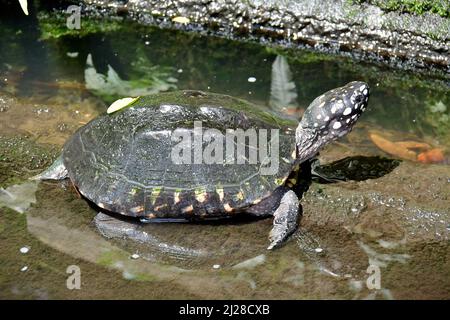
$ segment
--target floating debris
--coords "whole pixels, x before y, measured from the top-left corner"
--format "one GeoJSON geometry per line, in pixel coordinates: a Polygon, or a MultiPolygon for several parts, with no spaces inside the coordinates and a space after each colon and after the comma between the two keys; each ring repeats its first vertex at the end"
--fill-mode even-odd
{"type": "Polygon", "coordinates": [[[136,254],[132,254],[131,257],[131,258],[135,260],[140,258],[140,255],[135,253],[136,254]]]}
{"type": "Polygon", "coordinates": [[[20,252],[23,254],[25,254],[29,252],[30,248],[26,246],[25,246],[21,248],[20,247],[20,252]]]}
{"type": "Polygon", "coordinates": [[[337,278],[342,277],[338,274],[337,274],[330,270],[326,268],[322,267],[320,267],[319,270],[324,273],[333,277],[337,278]]]}
{"type": "Polygon", "coordinates": [[[79,53],[80,52],[67,52],[67,56],[71,58],[75,58],[78,57],[79,53]]]}
{"type": "Polygon", "coordinates": [[[257,79],[254,77],[249,77],[248,80],[248,82],[252,83],[256,82],[257,79]]]}
{"type": "Polygon", "coordinates": [[[178,16],[171,19],[173,20],[171,21],[183,24],[187,24],[190,23],[190,19],[186,17],[180,16],[178,16]]]}
{"type": "Polygon", "coordinates": [[[316,247],[314,251],[318,253],[324,252],[323,251],[323,249],[319,247],[317,249],[316,247]]]}
{"type": "Polygon", "coordinates": [[[126,97],[126,98],[119,99],[115,101],[108,107],[107,112],[109,114],[113,113],[122,109],[130,105],[136,101],[139,97],[134,98],[130,97],[126,97]]]}
{"type": "Polygon", "coordinates": [[[27,271],[28,270],[28,266],[25,266],[21,268],[20,271],[23,272],[27,271]]]}
{"type": "Polygon", "coordinates": [[[235,269],[249,269],[254,268],[259,265],[263,264],[265,261],[265,255],[263,254],[250,259],[244,261],[233,266],[232,268],[235,269]]]}
{"type": "Polygon", "coordinates": [[[214,264],[213,267],[213,269],[219,269],[220,267],[220,265],[218,264],[214,264]]]}

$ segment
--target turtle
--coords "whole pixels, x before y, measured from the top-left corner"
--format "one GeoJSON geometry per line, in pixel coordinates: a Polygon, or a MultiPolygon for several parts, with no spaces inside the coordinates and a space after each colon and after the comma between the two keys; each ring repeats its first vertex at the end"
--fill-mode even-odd
{"type": "Polygon", "coordinates": [[[247,215],[258,217],[273,217],[273,225],[269,235],[269,250],[280,246],[297,230],[301,213],[299,199],[293,187],[296,183],[295,174],[301,164],[312,160],[325,145],[349,133],[367,106],[369,95],[369,85],[361,81],[353,81],[345,85],[326,92],[313,100],[307,108],[300,120],[261,107],[245,100],[227,95],[195,90],[181,90],[156,94],[135,98],[121,108],[99,116],[77,130],[64,146],[61,154],[49,168],[35,178],[40,180],[53,179],[57,180],[69,178],[80,194],[102,211],[134,217],[144,223],[172,221],[199,221],[247,215]]]}

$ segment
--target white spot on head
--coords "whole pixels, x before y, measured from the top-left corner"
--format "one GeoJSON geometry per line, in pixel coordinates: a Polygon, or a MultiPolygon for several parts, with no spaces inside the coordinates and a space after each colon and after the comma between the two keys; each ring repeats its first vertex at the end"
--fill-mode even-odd
{"type": "Polygon", "coordinates": [[[256,82],[256,78],[254,77],[249,77],[248,80],[248,82],[252,83],[256,82]]]}
{"type": "Polygon", "coordinates": [[[335,122],[333,125],[333,129],[339,129],[341,127],[341,123],[339,122],[335,122]]]}
{"type": "Polygon", "coordinates": [[[344,110],[343,115],[349,115],[351,113],[351,109],[352,108],[348,107],[344,110]]]}

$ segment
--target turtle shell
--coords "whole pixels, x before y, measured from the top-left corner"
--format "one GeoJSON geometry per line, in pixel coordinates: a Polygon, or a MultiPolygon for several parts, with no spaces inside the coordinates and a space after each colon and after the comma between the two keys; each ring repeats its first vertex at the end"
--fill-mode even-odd
{"type": "Polygon", "coordinates": [[[295,133],[297,121],[272,112],[243,100],[224,95],[194,91],[179,91],[141,97],[127,107],[114,113],[100,116],[79,129],[64,146],[62,157],[70,178],[82,195],[102,208],[125,215],[154,218],[182,218],[227,216],[259,202],[270,195],[276,188],[284,183],[294,166],[296,152],[295,133]],[[255,145],[249,138],[241,140],[232,139],[227,146],[226,136],[230,129],[241,129],[246,132],[257,132],[259,142],[255,145]],[[191,161],[174,161],[173,153],[180,144],[181,138],[185,138],[183,146],[192,147],[192,153],[181,152],[177,155],[191,155],[191,161]],[[249,150],[259,155],[256,164],[249,150]],[[272,151],[269,157],[263,145],[272,151]],[[201,129],[194,129],[194,124],[201,124],[201,129]],[[212,155],[218,158],[206,157],[202,159],[201,155],[212,155]],[[276,169],[268,173],[268,166],[276,169]],[[261,132],[266,132],[267,137],[261,136],[261,132]],[[276,138],[279,146],[276,151],[276,138]]]}

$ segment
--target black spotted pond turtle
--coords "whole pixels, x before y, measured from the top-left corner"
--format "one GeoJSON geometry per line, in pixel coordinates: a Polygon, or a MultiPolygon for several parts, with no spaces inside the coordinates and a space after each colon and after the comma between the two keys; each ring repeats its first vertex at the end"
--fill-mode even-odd
{"type": "Polygon", "coordinates": [[[280,245],[298,227],[299,200],[292,188],[296,181],[290,177],[299,164],[313,158],[323,146],[348,133],[367,106],[370,89],[365,82],[353,81],[342,87],[331,90],[318,97],[309,105],[300,122],[258,107],[246,101],[228,96],[197,91],[179,91],[140,97],[119,110],[98,117],[79,129],[65,144],[61,155],[49,169],[40,175],[39,179],[70,179],[81,195],[99,207],[110,212],[139,218],[144,222],[163,220],[171,221],[213,219],[233,216],[244,213],[257,216],[273,216],[273,227],[270,233],[270,249],[280,245]]]}

